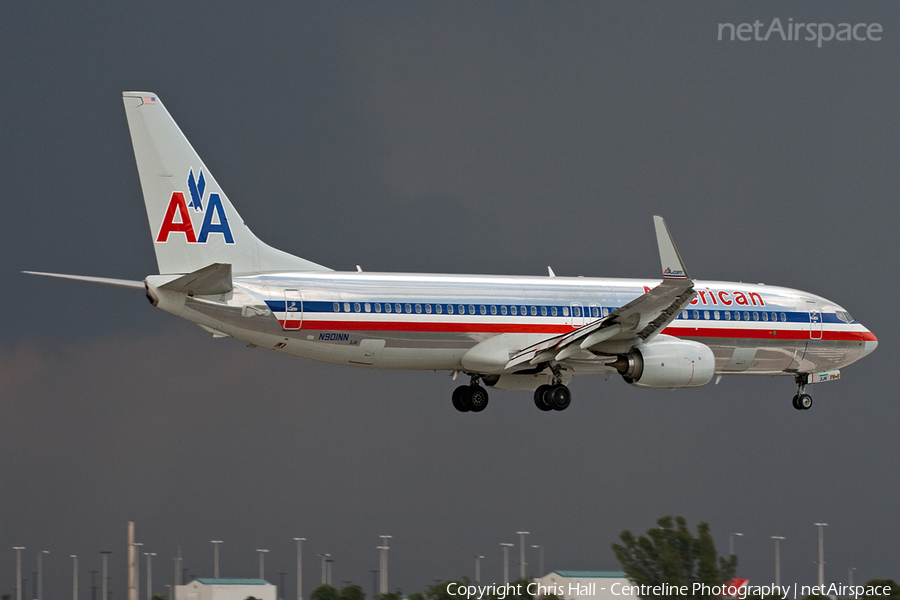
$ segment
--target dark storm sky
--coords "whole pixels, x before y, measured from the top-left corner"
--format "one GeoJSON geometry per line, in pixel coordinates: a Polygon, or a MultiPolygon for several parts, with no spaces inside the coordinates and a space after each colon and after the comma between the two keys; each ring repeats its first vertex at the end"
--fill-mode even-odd
{"type": "Polygon", "coordinates": [[[4,293],[0,321],[0,590],[13,588],[14,546],[25,545],[25,573],[35,571],[35,552],[45,549],[46,599],[63,598],[70,580],[69,553],[82,556],[82,595],[102,550],[113,550],[113,598],[124,598],[125,522],[134,519],[143,549],[158,552],[154,580],[163,592],[179,543],[191,574],[212,574],[211,539],[222,539],[222,574],[254,577],[257,548],[270,548],[267,573],[293,572],[293,536],[306,536],[306,593],[318,579],[317,552],[334,555],[334,582],[355,581],[369,590],[380,534],[392,534],[390,587],[417,592],[436,579],[473,576],[473,554],[483,554],[483,580],[502,581],[501,542],[516,542],[517,529],[545,548],[546,569],[619,569],[609,546],[625,528],[643,532],[666,513],[710,523],[721,552],[736,531],[741,575],[761,584],[774,578],[772,535],[782,535],[783,581],[814,584],[818,520],[826,522],[826,579],[898,578],[897,352],[896,283],[900,118],[900,9],[896,2],[327,2],[111,3],[5,2],[0,9],[0,156],[4,293]],[[541,414],[525,392],[493,392],[490,409],[476,416],[452,410],[448,374],[355,370],[293,359],[209,335],[150,306],[140,292],[20,275],[22,269],[141,279],[156,268],[121,99],[123,89],[157,92],[254,232],[269,244],[336,269],[542,275],[550,264],[558,275],[655,277],[660,269],[650,216],[664,214],[691,275],[699,279],[758,281],[809,290],[840,303],[879,337],[880,348],[833,383],[811,388],[817,405],[800,414],[789,406],[794,387],[789,378],[732,378],[696,391],[638,390],[615,378],[575,379],[570,410],[541,414]],[[719,42],[717,24],[775,19],[882,24],[879,42],[719,42]]]}

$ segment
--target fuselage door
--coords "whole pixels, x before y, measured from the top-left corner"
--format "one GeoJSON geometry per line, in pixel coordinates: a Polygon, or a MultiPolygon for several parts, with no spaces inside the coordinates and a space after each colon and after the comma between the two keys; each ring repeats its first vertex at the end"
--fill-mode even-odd
{"type": "Polygon", "coordinates": [[[807,301],[810,323],[810,339],[815,340],[822,340],[823,328],[822,315],[815,301],[807,301]]]}
{"type": "Polygon", "coordinates": [[[283,327],[286,330],[297,330],[301,329],[303,309],[301,292],[296,289],[285,289],[284,293],[285,299],[285,309],[283,327]]]}
{"type": "Polygon", "coordinates": [[[583,326],[585,322],[584,307],[579,303],[571,303],[570,308],[570,313],[571,323],[573,328],[578,328],[583,326]]]}

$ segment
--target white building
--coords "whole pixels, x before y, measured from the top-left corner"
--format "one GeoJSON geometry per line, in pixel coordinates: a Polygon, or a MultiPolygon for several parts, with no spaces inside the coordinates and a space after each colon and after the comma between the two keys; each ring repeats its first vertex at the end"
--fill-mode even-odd
{"type": "Polygon", "coordinates": [[[175,586],[174,600],[246,600],[250,597],[257,598],[261,600],[277,600],[277,587],[261,579],[249,579],[201,578],[196,579],[185,585],[175,586]]]}
{"type": "Polygon", "coordinates": [[[538,596],[554,594],[566,600],[638,600],[636,596],[623,599],[621,595],[621,587],[631,585],[624,572],[612,571],[554,571],[533,581],[540,587],[530,590],[538,596]],[[615,592],[614,587],[619,590],[619,596],[615,592]]]}

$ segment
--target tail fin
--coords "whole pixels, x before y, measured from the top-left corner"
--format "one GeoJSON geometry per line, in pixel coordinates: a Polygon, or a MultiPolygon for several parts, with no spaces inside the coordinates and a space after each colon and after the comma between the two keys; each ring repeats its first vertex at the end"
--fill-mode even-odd
{"type": "Polygon", "coordinates": [[[234,273],[254,273],[270,271],[329,270],[325,267],[270,247],[261,241],[250,231],[157,96],[149,92],[123,92],[123,98],[160,274],[190,273],[215,263],[231,264],[234,273]]]}

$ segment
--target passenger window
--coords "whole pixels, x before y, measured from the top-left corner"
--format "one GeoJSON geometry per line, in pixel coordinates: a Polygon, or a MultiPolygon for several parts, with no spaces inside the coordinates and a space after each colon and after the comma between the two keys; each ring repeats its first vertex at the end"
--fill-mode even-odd
{"type": "Polygon", "coordinates": [[[552,306],[554,307],[551,307],[551,314],[554,318],[555,317],[558,315],[558,310],[556,306],[552,306]]]}
{"type": "Polygon", "coordinates": [[[432,312],[432,307],[430,304],[426,304],[425,306],[425,310],[426,314],[431,314],[432,312]]]}
{"type": "Polygon", "coordinates": [[[371,312],[371,304],[369,303],[365,303],[364,305],[364,309],[367,313],[371,312]]]}
{"type": "Polygon", "coordinates": [[[442,312],[442,305],[440,304],[436,304],[435,307],[435,311],[437,314],[441,314],[442,312]]]}
{"type": "Polygon", "coordinates": [[[458,305],[458,312],[460,315],[464,315],[466,312],[465,307],[462,305],[458,305]]]}
{"type": "Polygon", "coordinates": [[[724,311],[723,316],[724,316],[724,320],[728,321],[731,320],[731,312],[729,311],[724,311]]]}
{"type": "Polygon", "coordinates": [[[351,308],[350,303],[346,303],[345,301],[344,306],[344,312],[350,312],[351,310],[351,308]]]}
{"type": "Polygon", "coordinates": [[[741,317],[740,316],[740,312],[736,311],[734,313],[734,319],[737,321],[739,321],[741,317]]]}
{"type": "Polygon", "coordinates": [[[496,315],[497,313],[497,306],[495,305],[491,305],[490,310],[490,311],[492,315],[496,315]]]}
{"type": "Polygon", "coordinates": [[[448,304],[447,309],[447,314],[454,314],[454,308],[452,304],[448,304]]]}
{"type": "MultiPolygon", "coordinates": [[[[604,317],[608,316],[609,312],[609,310],[608,309],[604,307],[601,312],[603,317],[604,317]]],[[[684,317],[685,318],[687,318],[687,313],[685,310],[684,317]]]]}
{"type": "Polygon", "coordinates": [[[745,311],[743,314],[743,318],[745,321],[749,321],[750,319],[750,313],[745,311]]]}
{"type": "Polygon", "coordinates": [[[484,305],[480,305],[479,307],[479,311],[481,315],[485,315],[487,311],[486,310],[486,306],[484,305]]]}
{"type": "Polygon", "coordinates": [[[517,306],[514,305],[510,307],[511,316],[512,315],[517,315],[517,306]]]}
{"type": "Polygon", "coordinates": [[[599,309],[598,307],[594,307],[590,310],[592,310],[592,316],[595,317],[599,317],[599,309]]]}
{"type": "Polygon", "coordinates": [[[713,315],[715,320],[720,320],[720,315],[719,311],[714,311],[713,315]]]}
{"type": "Polygon", "coordinates": [[[338,312],[340,312],[340,304],[336,302],[334,303],[333,304],[333,311],[337,313],[338,312]]]}
{"type": "Polygon", "coordinates": [[[415,306],[415,310],[417,314],[421,314],[422,312],[422,308],[421,304],[416,304],[415,306]]]}
{"type": "Polygon", "coordinates": [[[521,306],[520,308],[520,312],[522,316],[528,315],[527,314],[527,310],[525,306],[521,306]]]}
{"type": "Polygon", "coordinates": [[[710,316],[710,314],[708,310],[706,310],[705,312],[704,310],[703,316],[704,320],[709,320],[710,316]]]}
{"type": "Polygon", "coordinates": [[[776,313],[772,311],[771,316],[771,321],[773,321],[774,322],[778,320],[778,317],[776,313]]]}
{"type": "Polygon", "coordinates": [[[786,322],[786,313],[782,312],[781,314],[780,312],[780,319],[782,322],[786,322]]]}
{"type": "Polygon", "coordinates": [[[693,313],[693,317],[695,320],[699,320],[700,316],[700,314],[698,310],[694,310],[693,313]]]}
{"type": "Polygon", "coordinates": [[[758,312],[754,312],[753,315],[753,319],[754,321],[758,321],[759,319],[759,314],[758,312]]]}
{"type": "Polygon", "coordinates": [[[468,313],[471,315],[474,315],[475,313],[475,309],[474,305],[469,305],[468,309],[468,313]]]}
{"type": "Polygon", "coordinates": [[[354,303],[354,311],[358,313],[361,309],[360,303],[356,302],[358,303],[354,303]]]}
{"type": "Polygon", "coordinates": [[[392,311],[392,305],[389,303],[385,303],[384,308],[386,313],[391,313],[392,311]]]}
{"type": "Polygon", "coordinates": [[[531,306],[530,309],[530,313],[532,316],[536,316],[537,314],[537,310],[535,306],[531,306]]]}
{"type": "Polygon", "coordinates": [[[768,313],[764,312],[762,314],[761,312],[762,320],[764,321],[768,321],[768,313]]]}
{"type": "Polygon", "coordinates": [[[412,312],[412,308],[411,304],[407,303],[406,305],[405,303],[405,311],[408,315],[409,314],[412,312]]]}
{"type": "Polygon", "coordinates": [[[569,308],[567,307],[562,307],[563,315],[564,316],[568,317],[569,315],[569,308]]]}
{"type": "Polygon", "coordinates": [[[574,317],[582,317],[581,308],[582,307],[576,306],[572,308],[573,312],[574,317]]]}
{"type": "Polygon", "coordinates": [[[548,313],[547,308],[546,306],[542,306],[541,309],[541,315],[543,316],[547,316],[548,313]]]}
{"type": "Polygon", "coordinates": [[[502,305],[500,310],[502,315],[507,315],[508,310],[506,305],[502,305]]]}

